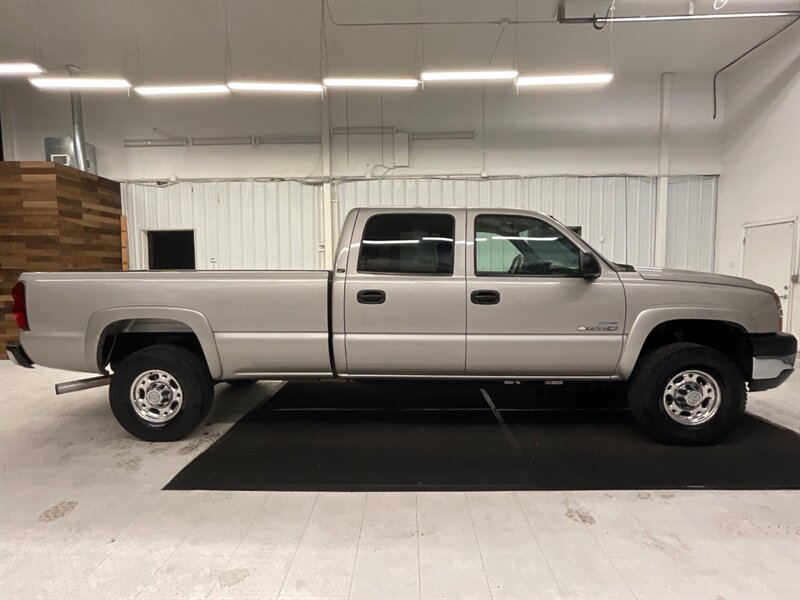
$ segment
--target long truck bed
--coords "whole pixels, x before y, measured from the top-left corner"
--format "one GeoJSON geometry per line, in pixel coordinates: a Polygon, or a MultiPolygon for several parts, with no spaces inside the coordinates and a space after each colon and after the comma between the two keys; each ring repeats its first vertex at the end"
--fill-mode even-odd
{"type": "Polygon", "coordinates": [[[20,279],[26,285],[30,331],[21,332],[21,343],[34,362],[57,368],[90,372],[102,372],[104,339],[118,330],[146,333],[155,323],[162,332],[167,320],[170,332],[194,331],[206,357],[212,376],[216,378],[266,377],[265,364],[276,374],[323,376],[333,373],[329,348],[329,271],[142,271],[138,272],[110,272],[26,273],[20,279]]]}

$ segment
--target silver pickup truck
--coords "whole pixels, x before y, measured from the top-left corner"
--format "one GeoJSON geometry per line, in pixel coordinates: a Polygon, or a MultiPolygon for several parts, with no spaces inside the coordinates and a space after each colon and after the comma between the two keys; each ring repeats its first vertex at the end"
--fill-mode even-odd
{"type": "Polygon", "coordinates": [[[617,381],[626,389],[632,413],[649,434],[666,443],[705,444],[716,442],[731,429],[745,408],[746,393],[775,387],[787,379],[794,368],[797,340],[782,330],[780,301],[771,288],[730,276],[615,264],[601,256],[573,231],[548,215],[500,208],[358,208],[346,216],[332,271],[249,271],[24,273],[14,290],[14,312],[21,330],[20,343],[7,348],[16,363],[102,374],[94,379],[64,385],[69,390],[110,382],[110,405],[123,428],[145,441],[169,441],[184,438],[203,420],[211,407],[215,382],[245,383],[262,379],[333,378],[617,381]]]}

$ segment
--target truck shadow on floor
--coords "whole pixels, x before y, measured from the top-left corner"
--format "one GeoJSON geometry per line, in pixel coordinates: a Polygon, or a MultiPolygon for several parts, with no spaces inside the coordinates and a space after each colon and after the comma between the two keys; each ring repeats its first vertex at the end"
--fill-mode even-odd
{"type": "Polygon", "coordinates": [[[174,477],[165,489],[246,490],[336,490],[348,491],[664,489],[697,488],[732,489],[800,488],[800,435],[747,414],[732,435],[721,445],[696,448],[660,445],[645,437],[627,410],[624,397],[615,386],[557,386],[450,383],[295,383],[290,383],[249,412],[224,435],[174,477]]]}

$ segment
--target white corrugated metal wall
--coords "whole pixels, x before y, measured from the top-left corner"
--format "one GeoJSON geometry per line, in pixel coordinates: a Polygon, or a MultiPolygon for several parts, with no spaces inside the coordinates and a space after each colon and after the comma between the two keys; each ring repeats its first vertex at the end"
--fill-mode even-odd
{"type": "Polygon", "coordinates": [[[713,271],[714,255],[716,216],[717,176],[692,176],[690,177],[670,177],[668,184],[667,229],[666,252],[666,266],[670,267],[704,271],[713,271]]]}
{"type": "MultiPolygon", "coordinates": [[[[162,186],[127,183],[123,189],[123,206],[128,222],[131,269],[146,269],[146,231],[162,229],[195,229],[197,269],[264,269],[319,268],[325,263],[319,246],[323,240],[321,187],[298,182],[245,181],[241,182],[185,182],[162,186]]],[[[407,178],[342,181],[334,183],[334,198],[338,205],[339,224],[349,210],[358,206],[490,206],[525,208],[550,214],[569,225],[581,225],[587,241],[612,260],[642,265],[653,265],[655,254],[656,180],[651,177],[623,176],[593,177],[563,176],[551,177],[488,179],[407,178]]],[[[667,266],[712,271],[717,177],[690,176],[670,179],[667,230],[667,266]]]]}
{"type": "Polygon", "coordinates": [[[564,176],[484,180],[424,179],[409,179],[346,181],[336,184],[336,197],[339,202],[341,219],[351,209],[358,206],[436,206],[485,207],[492,206],[536,210],[553,216],[568,225],[579,225],[583,227],[582,236],[600,252],[613,260],[627,263],[648,265],[653,264],[655,248],[656,187],[654,177],[588,177],[564,176]]]}
{"type": "Polygon", "coordinates": [[[146,232],[151,230],[194,229],[197,269],[318,269],[323,264],[319,244],[321,237],[321,187],[292,181],[278,182],[243,181],[239,182],[183,182],[165,186],[159,186],[128,183],[123,186],[123,211],[127,218],[130,269],[147,269],[146,232]]]}

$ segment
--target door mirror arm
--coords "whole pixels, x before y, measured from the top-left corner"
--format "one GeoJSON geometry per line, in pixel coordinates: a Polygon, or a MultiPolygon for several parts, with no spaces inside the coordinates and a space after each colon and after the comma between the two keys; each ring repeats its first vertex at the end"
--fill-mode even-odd
{"type": "Polygon", "coordinates": [[[582,251],[580,255],[580,274],[585,279],[590,280],[598,278],[601,274],[601,267],[598,259],[592,252],[584,252],[582,251]]]}

